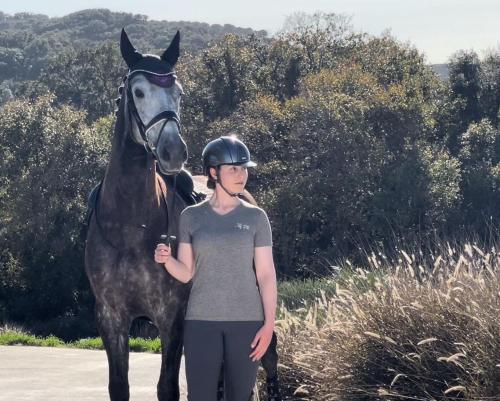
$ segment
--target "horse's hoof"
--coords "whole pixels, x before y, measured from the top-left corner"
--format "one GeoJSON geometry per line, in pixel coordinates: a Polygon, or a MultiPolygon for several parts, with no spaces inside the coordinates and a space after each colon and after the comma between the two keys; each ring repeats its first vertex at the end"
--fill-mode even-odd
{"type": "Polygon", "coordinates": [[[267,400],[270,401],[282,401],[281,392],[280,394],[278,379],[276,376],[275,378],[269,379],[267,381],[267,400]]]}

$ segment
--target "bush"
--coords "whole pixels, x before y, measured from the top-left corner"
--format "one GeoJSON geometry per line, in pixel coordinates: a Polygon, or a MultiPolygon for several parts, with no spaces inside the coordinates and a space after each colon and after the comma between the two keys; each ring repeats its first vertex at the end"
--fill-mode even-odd
{"type": "Polygon", "coordinates": [[[472,400],[498,399],[500,392],[500,261],[497,246],[485,251],[473,244],[465,243],[462,250],[443,243],[441,254],[433,256],[431,264],[420,264],[414,256],[401,251],[399,261],[391,265],[385,264],[382,258],[372,255],[371,269],[390,269],[388,273],[375,279],[375,286],[371,290],[359,285],[360,280],[367,276],[368,271],[360,270],[336,290],[336,295],[318,300],[311,308],[296,313],[281,309],[282,319],[277,323],[282,364],[281,372],[288,395],[295,394],[296,399],[335,400],[391,400],[414,399],[453,400],[457,399],[472,400]]]}
{"type": "Polygon", "coordinates": [[[81,234],[85,218],[87,193],[103,175],[105,159],[109,147],[108,136],[102,132],[107,125],[100,120],[94,128],[85,124],[85,114],[66,106],[59,108],[54,106],[54,97],[49,94],[34,101],[22,100],[12,101],[0,108],[0,217],[2,223],[0,231],[0,311],[2,320],[27,321],[74,316],[91,307],[90,289],[83,270],[83,255],[84,241],[81,234]]]}

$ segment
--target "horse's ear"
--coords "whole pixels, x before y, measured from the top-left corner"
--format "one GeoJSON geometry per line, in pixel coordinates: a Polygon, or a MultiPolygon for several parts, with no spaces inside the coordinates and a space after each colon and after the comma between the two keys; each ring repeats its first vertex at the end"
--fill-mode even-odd
{"type": "Polygon", "coordinates": [[[179,51],[180,33],[178,30],[166,51],[162,54],[161,59],[166,61],[173,67],[176,63],[179,57],[179,51]]]}
{"type": "Polygon", "coordinates": [[[139,53],[131,43],[123,27],[122,29],[121,34],[120,46],[121,54],[127,65],[130,68],[139,61],[143,57],[141,53],[139,53]]]}

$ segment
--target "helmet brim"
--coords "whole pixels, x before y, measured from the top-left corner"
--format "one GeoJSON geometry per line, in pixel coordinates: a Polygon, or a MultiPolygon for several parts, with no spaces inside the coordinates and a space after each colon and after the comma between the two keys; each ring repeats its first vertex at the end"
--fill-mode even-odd
{"type": "Polygon", "coordinates": [[[236,164],[239,165],[247,167],[256,167],[257,165],[258,164],[252,161],[247,161],[249,162],[240,163],[236,164]]]}

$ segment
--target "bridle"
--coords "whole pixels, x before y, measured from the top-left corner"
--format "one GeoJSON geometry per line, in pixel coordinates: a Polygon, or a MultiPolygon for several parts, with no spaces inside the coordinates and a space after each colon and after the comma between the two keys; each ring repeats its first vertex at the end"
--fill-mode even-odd
{"type": "Polygon", "coordinates": [[[145,149],[152,154],[155,159],[158,159],[156,152],[156,145],[158,144],[163,131],[164,126],[170,121],[175,122],[178,128],[179,135],[181,131],[180,119],[176,112],[172,110],[165,110],[154,116],[148,124],[144,124],[137,110],[133,97],[131,85],[131,78],[138,73],[143,73],[151,83],[164,87],[170,87],[174,84],[176,77],[173,71],[165,74],[159,74],[145,70],[132,70],[124,79],[124,83],[126,87],[127,104],[129,111],[136,123],[145,149]],[[162,122],[163,123],[155,145],[151,146],[148,140],[148,131],[153,127],[162,122]]]}
{"type": "MultiPolygon", "coordinates": [[[[130,115],[134,118],[140,133],[144,148],[151,157],[148,157],[148,169],[152,168],[151,164],[154,165],[153,159],[158,160],[156,152],[156,147],[163,132],[164,126],[170,121],[174,121],[178,127],[179,135],[181,131],[180,120],[176,112],[172,110],[165,110],[155,115],[147,125],[144,124],[139,114],[134,101],[130,82],[133,75],[137,73],[143,73],[149,81],[163,87],[171,87],[175,81],[176,75],[172,72],[164,74],[159,74],[145,70],[133,70],[126,75],[123,79],[123,84],[126,88],[127,104],[130,115]],[[155,146],[150,146],[147,135],[149,130],[154,126],[163,121],[155,146]]],[[[167,198],[167,194],[161,191],[166,206],[167,218],[167,230],[170,230],[169,218],[170,216],[170,210],[175,211],[176,192],[177,174],[175,174],[173,181],[173,195],[172,208],[169,210],[167,198]]],[[[99,202],[96,202],[95,211],[95,218],[98,229],[106,242],[113,248],[117,250],[120,249],[111,240],[106,237],[105,232],[99,220],[98,213],[98,206],[99,202]]],[[[145,229],[148,227],[142,223],[138,228],[145,229]]],[[[130,129],[130,135],[133,136],[132,129],[130,129]]],[[[122,91],[123,86],[120,86],[120,94],[122,91]]],[[[101,188],[99,186],[99,193],[101,188]]]]}

